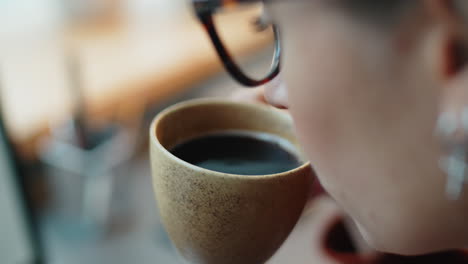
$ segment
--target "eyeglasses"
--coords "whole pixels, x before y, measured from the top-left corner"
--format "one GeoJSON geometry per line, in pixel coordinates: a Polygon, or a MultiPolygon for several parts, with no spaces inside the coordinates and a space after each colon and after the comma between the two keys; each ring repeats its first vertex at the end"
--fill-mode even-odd
{"type": "MultiPolygon", "coordinates": [[[[271,28],[274,40],[274,51],[270,67],[268,73],[262,78],[255,79],[246,74],[245,72],[234,59],[230,51],[226,48],[226,44],[221,38],[215,21],[213,17],[220,10],[226,7],[230,7],[245,4],[263,3],[265,1],[259,0],[192,0],[196,15],[204,27],[209,36],[214,47],[225,68],[233,78],[243,85],[250,87],[258,86],[268,82],[278,75],[280,68],[280,61],[281,47],[279,37],[279,29],[273,24],[271,24],[271,28]]],[[[258,31],[264,30],[270,26],[268,21],[263,17],[258,17],[255,21],[254,25],[258,31]]]]}

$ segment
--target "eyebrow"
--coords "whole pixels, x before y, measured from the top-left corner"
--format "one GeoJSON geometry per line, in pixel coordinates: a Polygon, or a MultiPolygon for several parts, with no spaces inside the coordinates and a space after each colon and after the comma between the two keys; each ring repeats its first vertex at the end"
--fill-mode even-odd
{"type": "Polygon", "coordinates": [[[237,3],[254,2],[261,2],[265,0],[191,0],[194,2],[208,3],[209,2],[214,4],[217,3],[222,4],[220,5],[227,4],[237,3]]]}
{"type": "MultiPolygon", "coordinates": [[[[229,8],[244,4],[249,4],[262,3],[264,4],[286,2],[281,0],[191,0],[192,4],[195,8],[196,13],[199,15],[212,13],[219,9],[225,8],[229,8]]],[[[288,1],[299,2],[303,2],[306,0],[286,0],[288,1]]]]}
{"type": "Polygon", "coordinates": [[[197,12],[197,13],[201,14],[205,12],[210,13],[217,9],[225,7],[230,7],[235,6],[239,4],[252,3],[264,3],[272,0],[192,0],[192,4],[194,5],[197,12]]]}

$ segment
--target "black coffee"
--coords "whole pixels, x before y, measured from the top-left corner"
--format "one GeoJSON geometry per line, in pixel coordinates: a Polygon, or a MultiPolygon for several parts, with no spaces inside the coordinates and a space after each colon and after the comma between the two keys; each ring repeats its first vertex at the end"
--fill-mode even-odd
{"type": "Polygon", "coordinates": [[[220,172],[244,175],[262,175],[279,173],[296,168],[302,164],[298,158],[284,147],[278,142],[286,140],[267,134],[248,134],[224,133],[222,134],[215,134],[194,139],[176,146],[171,150],[172,154],[185,161],[197,166],[207,169],[220,172]]]}

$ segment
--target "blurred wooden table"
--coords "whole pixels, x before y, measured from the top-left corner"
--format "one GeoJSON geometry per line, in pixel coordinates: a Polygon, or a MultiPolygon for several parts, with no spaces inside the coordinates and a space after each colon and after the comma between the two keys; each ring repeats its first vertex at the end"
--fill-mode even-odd
{"type": "MultiPolygon", "coordinates": [[[[48,133],[49,129],[70,117],[73,107],[69,78],[67,76],[65,55],[70,48],[74,50],[81,65],[83,92],[86,103],[87,115],[94,120],[108,119],[118,113],[130,115],[147,105],[160,102],[189,88],[193,84],[206,78],[221,70],[221,65],[202,26],[191,15],[178,20],[159,20],[131,23],[116,21],[105,23],[84,25],[32,35],[4,39],[0,45],[0,57],[2,92],[2,103],[8,128],[14,140],[24,155],[34,154],[36,146],[37,139],[48,133]]],[[[234,50],[240,54],[249,54],[264,47],[269,41],[269,37],[258,37],[249,25],[254,17],[256,10],[246,10],[223,18],[223,29],[230,31],[229,40],[234,50]]]]}

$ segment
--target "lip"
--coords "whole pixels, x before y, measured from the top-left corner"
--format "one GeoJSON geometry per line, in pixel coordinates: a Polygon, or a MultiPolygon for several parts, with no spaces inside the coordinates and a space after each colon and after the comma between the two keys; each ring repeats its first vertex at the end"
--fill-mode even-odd
{"type": "Polygon", "coordinates": [[[288,107],[281,104],[271,103],[269,103],[269,104],[278,109],[282,110],[286,110],[290,109],[288,107]]]}

